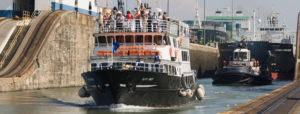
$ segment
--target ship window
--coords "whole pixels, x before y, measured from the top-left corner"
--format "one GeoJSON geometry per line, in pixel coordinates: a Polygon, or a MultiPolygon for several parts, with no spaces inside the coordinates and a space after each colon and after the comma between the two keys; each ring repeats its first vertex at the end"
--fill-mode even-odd
{"type": "Polygon", "coordinates": [[[108,69],[108,63],[101,63],[100,66],[101,64],[101,69],[108,69]]]}
{"type": "Polygon", "coordinates": [[[173,43],[175,48],[179,47],[178,46],[177,41],[176,43],[176,39],[173,39],[173,43]]]}
{"type": "Polygon", "coordinates": [[[169,74],[172,74],[172,66],[169,65],[168,71],[169,69],[169,74]]]}
{"type": "Polygon", "coordinates": [[[168,73],[168,65],[164,65],[164,68],[165,66],[164,72],[168,73]]]}
{"type": "Polygon", "coordinates": [[[126,36],[125,41],[126,39],[126,43],[134,43],[134,37],[132,36],[126,36]]]}
{"type": "Polygon", "coordinates": [[[97,40],[95,40],[99,43],[106,43],[106,39],[105,36],[101,36],[97,37],[97,40]]]}
{"type": "Polygon", "coordinates": [[[116,41],[119,43],[125,43],[125,41],[124,36],[116,36],[116,41]]]}
{"type": "Polygon", "coordinates": [[[145,37],[145,44],[148,45],[150,44],[151,46],[152,42],[152,36],[148,35],[146,36],[145,37]]]}
{"type": "Polygon", "coordinates": [[[111,44],[113,40],[114,37],[112,36],[108,36],[107,39],[107,43],[110,43],[111,44]]]}
{"type": "Polygon", "coordinates": [[[182,61],[188,61],[188,52],[184,51],[182,51],[182,61]]]}
{"type": "Polygon", "coordinates": [[[93,71],[97,70],[97,64],[96,63],[92,63],[91,66],[91,70],[93,71]]]}
{"type": "Polygon", "coordinates": [[[136,43],[143,43],[143,36],[136,36],[136,40],[135,38],[136,43]]]}
{"type": "Polygon", "coordinates": [[[167,39],[167,36],[164,36],[164,45],[170,45],[170,41],[168,37],[167,39]]]}
{"type": "Polygon", "coordinates": [[[157,45],[162,45],[162,36],[160,36],[156,35],[155,37],[154,35],[154,43],[157,45]]]}
{"type": "Polygon", "coordinates": [[[172,68],[172,72],[174,75],[178,75],[176,73],[176,69],[173,65],[172,68]]]}

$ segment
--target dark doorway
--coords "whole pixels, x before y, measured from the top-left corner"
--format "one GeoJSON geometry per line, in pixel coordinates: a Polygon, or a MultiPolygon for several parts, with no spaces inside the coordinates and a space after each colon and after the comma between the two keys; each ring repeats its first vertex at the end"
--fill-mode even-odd
{"type": "Polygon", "coordinates": [[[15,16],[23,17],[24,15],[23,16],[23,11],[27,11],[30,15],[32,14],[35,8],[34,9],[35,4],[35,0],[14,0],[13,9],[14,9],[13,14],[15,16]]]}

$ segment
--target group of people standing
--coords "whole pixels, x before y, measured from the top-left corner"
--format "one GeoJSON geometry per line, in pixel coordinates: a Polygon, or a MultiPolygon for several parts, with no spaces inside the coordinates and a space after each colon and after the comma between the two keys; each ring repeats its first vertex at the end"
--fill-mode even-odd
{"type": "Polygon", "coordinates": [[[136,10],[134,15],[129,11],[126,12],[126,15],[123,15],[121,11],[117,11],[119,10],[115,7],[113,9],[111,13],[107,13],[103,15],[99,14],[100,18],[99,18],[98,22],[100,26],[100,31],[110,30],[108,29],[113,27],[111,27],[111,22],[116,22],[116,30],[125,30],[132,31],[131,26],[134,22],[135,23],[135,32],[158,32],[159,29],[162,33],[165,29],[166,25],[166,20],[168,20],[168,17],[166,12],[165,11],[162,15],[161,12],[158,12],[158,13],[150,11],[150,9],[147,13],[145,5],[141,5],[140,8],[139,8],[136,10]],[[133,19],[134,20],[136,21],[133,22],[133,19]],[[126,26],[123,25],[125,24],[126,26]]]}

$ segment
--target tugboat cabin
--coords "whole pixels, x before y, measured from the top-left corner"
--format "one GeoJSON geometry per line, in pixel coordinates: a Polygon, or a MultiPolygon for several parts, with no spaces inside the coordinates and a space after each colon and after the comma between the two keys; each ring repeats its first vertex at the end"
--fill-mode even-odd
{"type": "Polygon", "coordinates": [[[235,52],[234,53],[233,58],[234,56],[233,60],[236,61],[250,61],[250,51],[247,49],[237,49],[233,51],[235,52]]]}

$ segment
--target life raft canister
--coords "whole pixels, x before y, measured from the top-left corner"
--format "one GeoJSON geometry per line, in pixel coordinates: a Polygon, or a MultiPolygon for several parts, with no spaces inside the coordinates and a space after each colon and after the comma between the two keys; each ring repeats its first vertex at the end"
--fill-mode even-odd
{"type": "Polygon", "coordinates": [[[182,38],[180,38],[179,42],[180,40],[180,46],[182,46],[182,38]]]}
{"type": "Polygon", "coordinates": [[[172,48],[170,46],[169,51],[171,57],[172,55],[172,48]]]}

